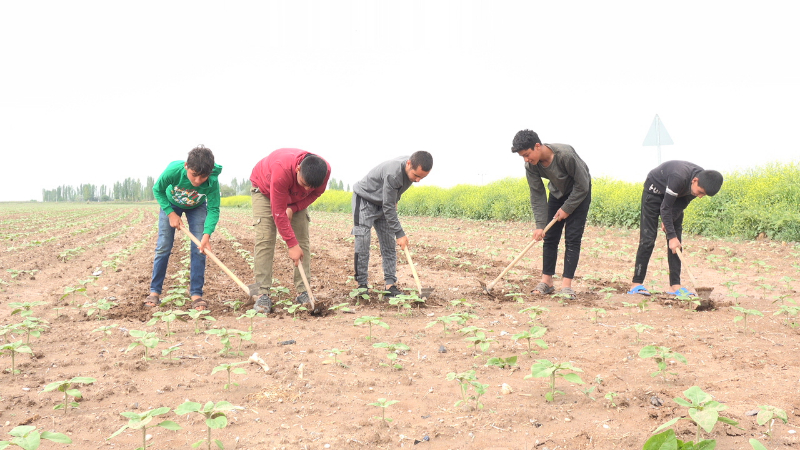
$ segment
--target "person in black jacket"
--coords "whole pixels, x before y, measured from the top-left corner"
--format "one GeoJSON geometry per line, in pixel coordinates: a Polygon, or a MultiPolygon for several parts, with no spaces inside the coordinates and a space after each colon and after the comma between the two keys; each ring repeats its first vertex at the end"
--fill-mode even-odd
{"type": "Polygon", "coordinates": [[[687,289],[680,286],[681,262],[676,252],[681,248],[681,235],[684,210],[693,199],[717,195],[723,183],[723,175],[716,171],[704,169],[696,164],[684,161],[667,161],[650,171],[645,182],[641,200],[640,237],[631,289],[628,294],[650,295],[649,291],[643,286],[649,261],[654,247],[658,229],[658,218],[661,217],[662,227],[668,242],[668,261],[670,276],[670,294],[679,295],[692,295],[687,289]]]}

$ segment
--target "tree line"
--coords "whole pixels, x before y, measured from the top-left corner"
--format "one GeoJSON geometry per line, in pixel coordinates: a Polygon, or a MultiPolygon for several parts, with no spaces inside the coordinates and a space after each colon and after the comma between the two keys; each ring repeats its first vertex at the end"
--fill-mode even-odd
{"type": "MultiPolygon", "coordinates": [[[[99,185],[89,183],[76,186],[66,185],[59,186],[53,189],[42,189],[42,202],[101,202],[116,201],[133,202],[154,200],[153,189],[155,181],[153,177],[148,176],[144,185],[139,179],[127,178],[123,181],[114,183],[113,186],[99,185]]],[[[230,184],[220,184],[221,197],[240,195],[248,195],[252,184],[246,177],[238,181],[235,177],[230,184]]]]}

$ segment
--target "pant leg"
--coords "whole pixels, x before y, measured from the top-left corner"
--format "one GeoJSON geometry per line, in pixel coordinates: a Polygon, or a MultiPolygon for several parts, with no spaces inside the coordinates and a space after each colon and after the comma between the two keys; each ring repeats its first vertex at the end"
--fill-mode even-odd
{"type": "Polygon", "coordinates": [[[163,290],[163,284],[166,273],[170,255],[173,245],[175,230],[170,225],[168,216],[161,209],[159,213],[158,230],[158,235],[153,266],[153,270],[151,279],[150,292],[154,293],[161,294],[163,290]]]}
{"type": "MultiPolygon", "coordinates": [[[[670,285],[681,285],[681,271],[682,267],[680,258],[677,254],[673,254],[671,250],[669,250],[669,244],[667,244],[667,248],[668,256],[667,254],[670,276],[669,274],[670,285]]],[[[684,215],[684,211],[682,210],[677,211],[673,209],[673,215],[674,219],[673,224],[679,241],[682,242],[682,223],[684,215]]]]}
{"type": "Polygon", "coordinates": [[[397,255],[396,251],[397,245],[397,241],[394,234],[389,228],[388,222],[382,217],[374,221],[374,225],[379,243],[382,260],[382,266],[384,274],[384,281],[386,286],[394,285],[397,281],[396,271],[397,259],[397,255]]]}
{"type": "Polygon", "coordinates": [[[591,201],[591,189],[586,197],[565,221],[564,229],[565,244],[564,267],[562,277],[564,278],[573,279],[580,257],[582,238],[585,228],[591,201]]]}
{"type": "Polygon", "coordinates": [[[646,277],[648,266],[654,247],[657,236],[658,228],[658,219],[660,215],[660,207],[663,197],[656,195],[650,193],[645,189],[642,194],[641,201],[640,226],[640,238],[636,256],[634,272],[632,282],[638,284],[643,284],[646,277]]]}
{"type": "MultiPolygon", "coordinates": [[[[191,242],[190,282],[190,296],[203,296],[204,277],[206,265],[206,255],[201,253],[195,243],[191,242]]],[[[199,242],[203,238],[205,221],[207,214],[207,206],[204,202],[204,204],[193,209],[188,209],[183,211],[187,219],[189,230],[199,242]]]]}
{"type": "Polygon", "coordinates": [[[251,191],[252,207],[254,220],[253,225],[255,229],[254,260],[254,272],[255,280],[259,285],[259,294],[269,294],[272,285],[273,273],[273,267],[277,230],[272,215],[270,202],[268,198],[253,188],[251,191]]]}
{"type": "MultiPolygon", "coordinates": [[[[304,254],[301,263],[307,278],[311,278],[310,270],[311,256],[309,228],[310,218],[307,209],[294,213],[291,221],[291,225],[300,246],[304,254]]],[[[295,289],[298,294],[306,291],[299,269],[295,266],[294,273],[294,279],[295,289]]]]}
{"type": "Polygon", "coordinates": [[[353,228],[351,233],[354,237],[354,277],[359,286],[368,284],[368,273],[370,253],[372,220],[375,218],[370,204],[365,200],[354,193],[352,198],[353,222],[353,228]]]}
{"type": "MultiPolygon", "coordinates": [[[[558,246],[564,226],[564,221],[558,221],[544,234],[543,243],[542,274],[551,276],[555,274],[558,246]]],[[[553,195],[549,195],[548,204],[548,222],[552,220],[558,210],[563,204],[565,199],[556,199],[553,195]]]]}

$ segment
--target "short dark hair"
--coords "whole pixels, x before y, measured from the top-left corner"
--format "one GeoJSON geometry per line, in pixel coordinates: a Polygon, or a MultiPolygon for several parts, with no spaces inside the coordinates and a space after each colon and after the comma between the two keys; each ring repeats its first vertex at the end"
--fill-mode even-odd
{"type": "Polygon", "coordinates": [[[308,186],[312,188],[317,188],[323,184],[328,173],[327,164],[321,157],[313,154],[307,154],[300,165],[300,173],[308,186]]]}
{"type": "Polygon", "coordinates": [[[703,188],[708,196],[713,196],[719,192],[723,183],[723,176],[720,172],[713,170],[703,170],[697,175],[699,187],[703,188]]]}
{"type": "Polygon", "coordinates": [[[541,141],[537,133],[531,130],[526,129],[518,132],[514,137],[511,149],[512,153],[517,153],[529,149],[533,149],[537,143],[541,145],[541,141]]]}
{"type": "Polygon", "coordinates": [[[413,169],[421,168],[422,171],[428,172],[432,169],[433,161],[432,155],[426,151],[417,151],[410,156],[409,160],[411,163],[412,170],[413,169]]]}
{"type": "Polygon", "coordinates": [[[214,168],[215,162],[214,156],[211,150],[202,145],[199,145],[190,151],[187,158],[186,165],[188,169],[192,169],[197,175],[204,176],[209,176],[214,168]]]}

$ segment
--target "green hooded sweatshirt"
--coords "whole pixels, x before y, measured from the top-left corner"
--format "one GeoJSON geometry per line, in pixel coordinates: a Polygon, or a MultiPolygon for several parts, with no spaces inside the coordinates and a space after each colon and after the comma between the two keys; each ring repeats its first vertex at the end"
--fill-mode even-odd
{"type": "Polygon", "coordinates": [[[207,181],[197,187],[193,186],[187,176],[187,171],[185,167],[185,161],[175,161],[170,163],[155,183],[153,187],[154,196],[161,208],[167,215],[174,211],[173,206],[183,209],[193,209],[207,202],[207,215],[204,226],[204,234],[212,235],[219,220],[220,194],[220,189],[218,177],[223,167],[216,163],[207,181]]]}

